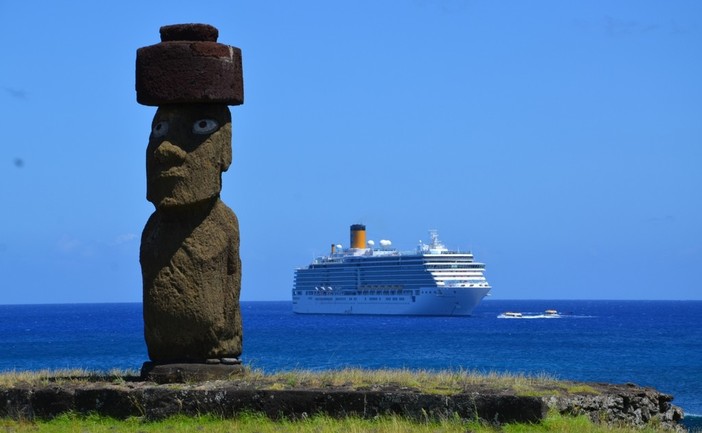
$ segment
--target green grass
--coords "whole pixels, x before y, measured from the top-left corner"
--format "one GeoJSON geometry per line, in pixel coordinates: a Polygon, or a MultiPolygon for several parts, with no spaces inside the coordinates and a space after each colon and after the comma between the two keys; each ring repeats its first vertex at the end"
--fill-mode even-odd
{"type": "Polygon", "coordinates": [[[452,395],[477,388],[482,388],[497,391],[513,392],[519,395],[558,395],[569,392],[574,393],[588,393],[597,394],[596,390],[589,385],[560,381],[554,377],[545,374],[533,375],[498,373],[483,373],[466,370],[449,370],[437,371],[404,369],[380,370],[370,370],[354,368],[348,368],[340,370],[319,371],[295,370],[272,374],[265,374],[256,370],[251,370],[238,381],[247,382],[262,389],[329,388],[367,389],[398,388],[415,390],[430,394],[452,395]]]}
{"type": "Polygon", "coordinates": [[[280,432],[321,433],[358,433],[362,432],[383,433],[464,433],[468,432],[481,433],[522,433],[545,432],[581,433],[659,433],[665,430],[651,428],[640,430],[632,428],[623,428],[592,424],[586,417],[565,417],[553,414],[539,424],[532,425],[520,424],[512,424],[496,427],[477,422],[469,422],[457,418],[438,421],[416,422],[397,416],[386,416],[368,420],[355,417],[340,419],[334,419],[327,416],[315,416],[302,420],[283,420],[273,421],[260,414],[245,414],[233,419],[222,419],[210,416],[189,417],[179,416],[156,422],[145,422],[135,417],[122,421],[96,416],[79,417],[73,414],[66,414],[49,421],[39,421],[31,422],[0,419],[0,430],[4,433],[84,433],[145,433],[158,432],[181,433],[189,432],[218,433],[276,433],[280,432]]]}
{"type": "Polygon", "coordinates": [[[15,386],[19,384],[40,385],[74,383],[99,382],[105,382],[119,384],[131,379],[135,379],[139,377],[139,373],[132,370],[122,370],[116,369],[105,372],[98,372],[82,369],[66,369],[64,370],[13,371],[9,371],[0,373],[0,386],[8,387],[15,386]]]}
{"type": "MultiPolygon", "coordinates": [[[[566,392],[580,392],[597,393],[594,389],[586,385],[560,381],[551,376],[498,373],[482,373],[466,370],[447,370],[439,371],[400,369],[375,370],[355,368],[321,371],[297,370],[269,374],[253,369],[247,369],[245,374],[230,380],[239,386],[260,389],[282,390],[299,388],[318,389],[323,388],[372,389],[394,388],[415,390],[431,394],[451,395],[478,388],[500,392],[511,392],[520,395],[557,395],[566,392]]],[[[0,386],[11,387],[20,384],[35,386],[54,384],[77,384],[83,382],[102,382],[121,384],[138,379],[138,373],[134,371],[115,370],[105,373],[92,372],[87,370],[65,370],[51,371],[45,370],[32,372],[19,371],[0,373],[0,386]]]]}

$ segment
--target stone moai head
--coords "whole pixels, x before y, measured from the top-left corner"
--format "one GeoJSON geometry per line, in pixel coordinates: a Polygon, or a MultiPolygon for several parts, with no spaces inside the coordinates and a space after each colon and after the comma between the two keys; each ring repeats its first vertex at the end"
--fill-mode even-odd
{"type": "Polygon", "coordinates": [[[147,199],[159,208],[188,205],[218,196],[221,190],[221,173],[229,168],[232,160],[231,137],[231,114],[226,106],[217,104],[203,105],[179,105],[160,106],[155,115],[147,149],[146,165],[147,183],[147,199]]]}
{"type": "Polygon", "coordinates": [[[188,205],[219,196],[221,188],[221,173],[227,170],[232,161],[231,138],[231,115],[227,106],[243,104],[243,83],[241,61],[241,52],[238,48],[217,43],[218,30],[207,24],[181,24],[161,27],[161,43],[137,49],[136,76],[137,101],[144,105],[159,106],[153,121],[147,149],[147,199],[160,209],[188,205]]]}

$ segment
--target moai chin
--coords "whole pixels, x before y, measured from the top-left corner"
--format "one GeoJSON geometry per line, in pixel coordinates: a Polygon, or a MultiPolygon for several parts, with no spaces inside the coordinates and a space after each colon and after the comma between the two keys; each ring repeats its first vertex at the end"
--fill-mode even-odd
{"type": "Polygon", "coordinates": [[[239,253],[239,231],[237,217],[220,199],[221,174],[229,168],[232,160],[231,137],[231,116],[228,106],[243,104],[243,85],[240,49],[217,43],[218,29],[205,24],[182,24],[161,27],[161,43],[137,49],[136,84],[137,100],[140,104],[158,107],[153,120],[146,154],[147,200],[154,204],[155,210],[148,220],[142,234],[140,257],[142,271],[145,336],[149,357],[154,364],[195,363],[220,364],[238,364],[242,349],[242,330],[239,303],[241,268],[239,253]]]}

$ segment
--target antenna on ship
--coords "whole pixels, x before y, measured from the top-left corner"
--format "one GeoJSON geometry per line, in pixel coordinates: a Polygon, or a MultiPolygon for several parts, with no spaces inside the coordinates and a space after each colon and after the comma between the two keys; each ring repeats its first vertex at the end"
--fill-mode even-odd
{"type": "Polygon", "coordinates": [[[431,246],[434,246],[438,244],[439,243],[438,236],[438,230],[436,229],[430,229],[429,231],[431,242],[431,246]]]}

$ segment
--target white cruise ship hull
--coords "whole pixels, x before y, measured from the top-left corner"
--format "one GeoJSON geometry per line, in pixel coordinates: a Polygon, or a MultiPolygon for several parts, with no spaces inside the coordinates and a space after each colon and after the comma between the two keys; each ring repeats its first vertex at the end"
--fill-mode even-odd
{"type": "Polygon", "coordinates": [[[473,310],[489,292],[490,287],[455,288],[439,289],[435,287],[422,287],[419,295],[409,295],[359,294],[348,296],[336,294],[300,295],[293,296],[293,312],[300,314],[335,314],[358,315],[408,315],[439,316],[470,316],[473,310]]]}
{"type": "Polygon", "coordinates": [[[420,243],[416,251],[403,253],[390,247],[390,241],[381,240],[381,248],[374,248],[374,243],[365,241],[365,225],[355,223],[351,227],[350,248],[345,249],[333,244],[329,255],[318,257],[308,266],[295,271],[292,295],[294,313],[303,314],[391,315],[448,316],[468,316],[490,290],[490,286],[484,276],[485,265],[475,261],[471,252],[449,251],[439,240],[435,230],[430,231],[431,241],[427,244],[420,243]]]}

